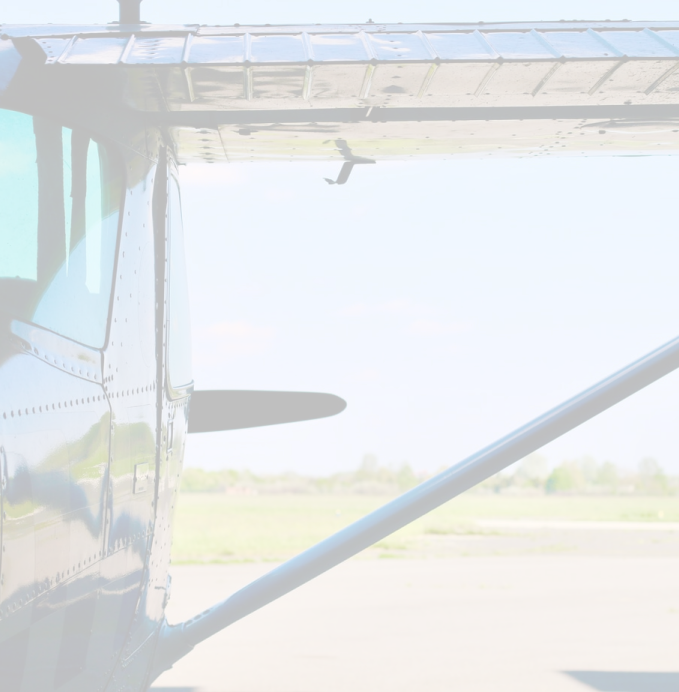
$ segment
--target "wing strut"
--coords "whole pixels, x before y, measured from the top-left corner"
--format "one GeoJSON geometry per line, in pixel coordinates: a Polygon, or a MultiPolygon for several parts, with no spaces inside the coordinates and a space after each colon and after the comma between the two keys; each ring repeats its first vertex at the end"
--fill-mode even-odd
{"type": "Polygon", "coordinates": [[[163,624],[154,663],[154,672],[156,676],[190,651],[197,644],[256,610],[286,594],[356,554],[532,452],[604,411],[679,367],[679,337],[670,342],[485,448],[288,561],[240,590],[225,600],[191,619],[178,625],[163,624]]]}

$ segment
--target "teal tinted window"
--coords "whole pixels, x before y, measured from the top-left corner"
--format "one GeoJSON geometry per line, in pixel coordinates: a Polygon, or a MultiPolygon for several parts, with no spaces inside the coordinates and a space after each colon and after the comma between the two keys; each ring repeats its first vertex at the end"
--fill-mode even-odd
{"type": "Polygon", "coordinates": [[[170,177],[168,210],[170,251],[170,280],[169,341],[168,366],[170,383],[175,389],[192,383],[192,363],[189,302],[184,244],[184,239],[180,196],[177,182],[170,177]]]}
{"type": "Polygon", "coordinates": [[[3,212],[0,223],[0,309],[7,315],[37,324],[72,339],[94,347],[101,347],[105,341],[113,279],[122,180],[120,166],[107,147],[82,132],[61,127],[54,123],[23,114],[0,110],[0,152],[10,152],[0,160],[0,196],[3,212]]]}

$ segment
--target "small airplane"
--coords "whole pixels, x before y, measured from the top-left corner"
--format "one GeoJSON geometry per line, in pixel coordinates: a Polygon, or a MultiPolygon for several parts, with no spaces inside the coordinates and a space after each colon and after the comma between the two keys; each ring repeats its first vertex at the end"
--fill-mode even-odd
{"type": "Polygon", "coordinates": [[[328,393],[194,391],[178,164],[317,159],[343,165],[336,184],[345,184],[353,166],[395,159],[663,154],[679,152],[679,22],[565,22],[545,23],[217,27],[152,25],[140,22],[140,0],[120,0],[120,21],[106,26],[0,26],[0,686],[3,692],[143,692],[165,670],[208,637],[294,589],[679,367],[679,339],[672,341],[287,562],[206,611],[181,624],[167,623],[173,518],[187,435],[321,418],[342,412],[346,402],[328,393]]]}

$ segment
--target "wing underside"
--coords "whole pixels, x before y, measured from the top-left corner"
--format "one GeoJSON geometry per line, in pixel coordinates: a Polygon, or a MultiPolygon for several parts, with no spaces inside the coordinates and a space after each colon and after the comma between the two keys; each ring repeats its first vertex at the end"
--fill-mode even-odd
{"type": "Polygon", "coordinates": [[[117,26],[99,27],[2,27],[4,33],[37,68],[77,83],[108,103],[146,114],[166,130],[181,163],[204,162],[389,159],[675,153],[679,148],[679,23],[591,22],[476,25],[363,25],[280,27],[117,26]]]}
{"type": "Polygon", "coordinates": [[[175,143],[178,161],[229,162],[267,160],[351,160],[351,156],[379,160],[422,158],[534,156],[669,153],[679,149],[679,23],[562,22],[553,24],[439,25],[355,25],[287,27],[156,27],[152,25],[29,29],[2,27],[4,34],[16,41],[32,40],[44,56],[44,69],[62,73],[95,73],[120,85],[120,106],[164,127],[175,143]]]}

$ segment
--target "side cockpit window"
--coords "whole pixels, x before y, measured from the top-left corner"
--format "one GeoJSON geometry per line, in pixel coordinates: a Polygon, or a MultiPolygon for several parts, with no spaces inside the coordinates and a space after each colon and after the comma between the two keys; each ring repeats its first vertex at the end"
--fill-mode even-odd
{"type": "Polygon", "coordinates": [[[121,168],[115,155],[108,147],[81,131],[69,129],[47,120],[12,111],[0,110],[0,293],[0,309],[6,316],[33,323],[89,346],[102,347],[105,340],[113,279],[122,184],[121,168]]]}

